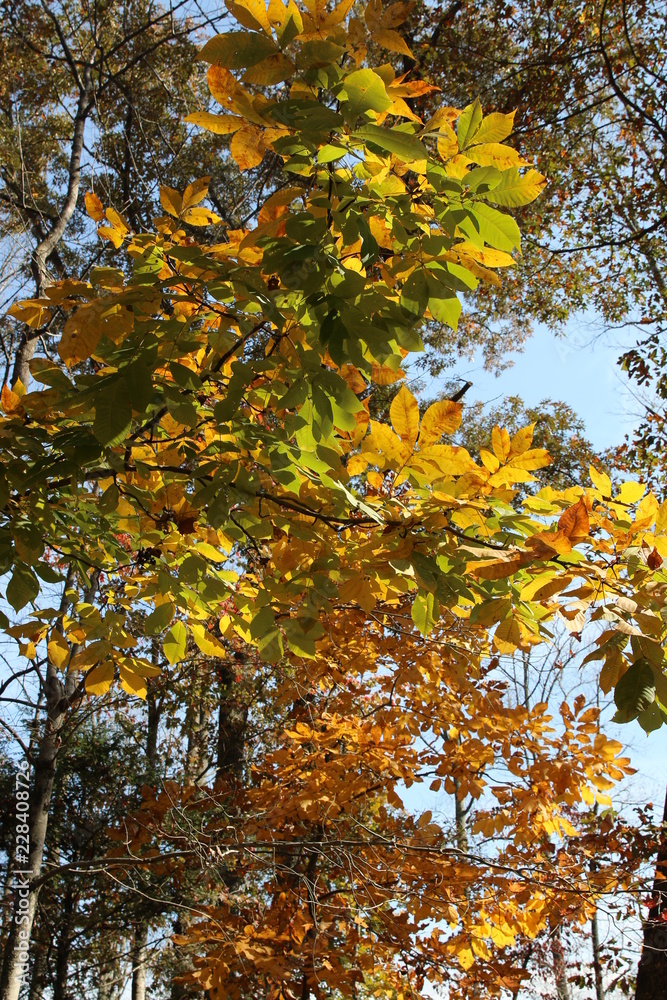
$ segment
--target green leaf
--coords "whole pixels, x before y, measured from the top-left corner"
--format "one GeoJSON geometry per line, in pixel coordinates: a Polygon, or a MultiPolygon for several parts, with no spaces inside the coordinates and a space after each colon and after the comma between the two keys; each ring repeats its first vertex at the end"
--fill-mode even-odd
{"type": "Polygon", "coordinates": [[[277,628],[274,628],[259,639],[257,646],[260,657],[263,662],[275,663],[284,655],[284,648],[282,636],[277,628]]]}
{"type": "Polygon", "coordinates": [[[464,150],[470,143],[481,126],[483,115],[479,99],[475,99],[473,103],[468,105],[464,110],[459,118],[457,125],[457,137],[460,150],[464,150]]]}
{"type": "Polygon", "coordinates": [[[513,218],[486,205],[476,202],[474,207],[468,210],[477,224],[476,229],[486,244],[496,249],[508,252],[520,247],[520,232],[517,224],[513,218]]]}
{"type": "Polygon", "coordinates": [[[503,172],[499,183],[483,195],[487,201],[506,207],[519,207],[530,203],[538,197],[546,185],[546,178],[536,170],[529,170],[522,176],[516,168],[509,168],[503,172]]]}
{"type": "Polygon", "coordinates": [[[654,701],[638,715],[637,720],[644,731],[648,734],[661,728],[663,724],[667,723],[667,717],[661,709],[656,701],[654,701]]]}
{"type": "Polygon", "coordinates": [[[126,387],[133,411],[144,412],[152,400],[153,388],[151,373],[146,365],[140,361],[136,361],[119,370],[119,374],[126,387]]]}
{"type": "Polygon", "coordinates": [[[271,56],[278,55],[280,51],[265,33],[246,31],[238,31],[219,35],[209,40],[197,56],[198,60],[222,67],[229,70],[239,69],[254,66],[271,56]]]}
{"type": "Polygon", "coordinates": [[[347,147],[330,144],[326,144],[319,149],[317,157],[317,163],[330,163],[342,158],[348,152],[347,147]]]}
{"type": "Polygon", "coordinates": [[[345,78],[343,86],[337,96],[343,103],[342,109],[348,120],[355,121],[357,117],[370,110],[380,112],[388,110],[392,103],[387,95],[384,82],[380,76],[370,69],[362,69],[354,72],[345,78]]]}
{"type": "Polygon", "coordinates": [[[455,293],[440,282],[427,270],[426,277],[428,288],[428,306],[434,319],[448,326],[456,331],[462,308],[461,303],[455,293]]]}
{"type": "Polygon", "coordinates": [[[629,668],[618,681],[615,689],[614,700],[618,710],[615,714],[613,721],[623,723],[631,721],[646,710],[654,702],[656,691],[653,671],[647,659],[641,658],[631,664],[629,668]]]}
{"type": "Polygon", "coordinates": [[[102,513],[107,514],[112,512],[117,509],[120,497],[119,491],[116,485],[113,482],[104,492],[99,501],[99,508],[102,513]]]}
{"type": "Polygon", "coordinates": [[[289,619],[282,623],[289,647],[294,653],[305,658],[315,658],[316,652],[314,637],[312,634],[304,632],[300,624],[294,619],[289,619]]]}
{"type": "Polygon", "coordinates": [[[34,574],[22,564],[18,564],[14,569],[6,589],[6,599],[17,613],[30,602],[35,600],[39,593],[39,584],[34,574]]]}
{"type": "Polygon", "coordinates": [[[163,648],[164,654],[168,662],[173,665],[183,660],[186,650],[187,632],[185,626],[182,622],[176,621],[169,630],[163,642],[163,648]]]}
{"type": "Polygon", "coordinates": [[[122,381],[118,379],[101,391],[95,402],[95,416],[93,426],[93,433],[101,445],[108,446],[116,444],[123,440],[131,424],[132,411],[128,386],[122,381]]]}
{"type": "Polygon", "coordinates": [[[396,130],[370,124],[357,129],[352,135],[352,139],[359,138],[378,147],[387,152],[393,153],[398,156],[404,161],[409,162],[417,160],[423,160],[427,158],[427,151],[419,139],[415,136],[396,130]]]}
{"type": "Polygon", "coordinates": [[[258,611],[253,618],[249,630],[250,634],[253,639],[258,639],[274,629],[275,618],[275,614],[269,606],[265,606],[258,611]]]}
{"type": "Polygon", "coordinates": [[[401,305],[412,313],[418,316],[423,315],[429,300],[429,290],[426,276],[424,270],[419,268],[410,275],[405,282],[401,294],[401,305]]]}
{"type": "Polygon", "coordinates": [[[412,606],[411,615],[414,625],[422,635],[426,637],[429,634],[439,617],[439,604],[434,594],[430,593],[423,594],[419,592],[415,598],[412,606]]]}
{"type": "Polygon", "coordinates": [[[156,635],[165,629],[170,623],[173,617],[175,609],[174,605],[170,602],[165,602],[154,609],[152,613],[148,615],[144,622],[144,631],[146,635],[156,635]]]}

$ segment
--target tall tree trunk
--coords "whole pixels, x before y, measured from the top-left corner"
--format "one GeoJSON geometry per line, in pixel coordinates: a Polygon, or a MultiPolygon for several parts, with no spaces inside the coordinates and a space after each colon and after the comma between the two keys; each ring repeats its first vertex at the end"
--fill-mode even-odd
{"type": "MultiPolygon", "coordinates": [[[[150,927],[150,915],[145,913],[137,922],[134,929],[134,935],[131,952],[132,960],[132,981],[131,994],[132,1000],[145,1000],[148,962],[148,939],[150,927]]],[[[146,698],[147,706],[146,763],[147,780],[152,784],[156,782],[157,749],[161,704],[156,698],[154,681],[148,681],[146,698]]],[[[157,665],[159,655],[156,641],[152,645],[153,662],[157,665]]]]}
{"type": "Polygon", "coordinates": [[[43,1000],[46,988],[46,982],[48,967],[48,943],[44,938],[43,932],[37,935],[31,948],[33,961],[30,985],[28,995],[28,1000],[43,1000]]]}
{"type": "MultiPolygon", "coordinates": [[[[76,689],[76,676],[70,672],[64,685],[60,679],[56,667],[49,661],[44,686],[46,721],[34,770],[34,781],[30,798],[28,874],[17,888],[16,902],[3,959],[2,973],[0,979],[0,1000],[18,1000],[28,954],[25,944],[30,942],[35,918],[40,887],[39,878],[42,867],[57,759],[61,740],[60,733],[76,689]],[[19,911],[17,902],[21,896],[27,900],[27,905],[19,911]]],[[[72,584],[73,574],[70,568],[64,587],[60,609],[63,614],[68,606],[67,592],[72,584]]],[[[90,600],[96,590],[99,576],[94,573],[89,587],[85,593],[85,599],[90,600]]]]}
{"type": "Polygon", "coordinates": [[[593,956],[593,964],[595,984],[595,990],[596,1000],[604,1000],[605,994],[602,972],[601,954],[599,936],[598,912],[597,906],[591,919],[591,936],[593,956]]]}
{"type": "Polygon", "coordinates": [[[132,959],[132,983],[131,996],[132,1000],[146,1000],[146,990],[148,955],[148,950],[147,946],[148,940],[149,922],[147,918],[138,923],[135,933],[131,955],[132,959]]]}
{"type": "Polygon", "coordinates": [[[113,1000],[117,996],[120,978],[120,966],[119,957],[112,945],[108,950],[113,952],[109,958],[107,949],[104,949],[105,959],[100,961],[98,981],[98,1000],[113,1000]]]}
{"type": "Polygon", "coordinates": [[[74,896],[72,891],[69,887],[65,893],[58,921],[59,937],[56,952],[56,971],[53,992],[53,1000],[67,1000],[69,994],[67,989],[68,981],[69,959],[71,951],[71,945],[74,911],[74,896]]]}
{"type": "Polygon", "coordinates": [[[245,751],[245,736],[247,724],[248,709],[241,699],[239,686],[235,679],[235,664],[224,660],[219,668],[220,698],[218,716],[218,736],[216,770],[216,776],[220,778],[228,775],[240,779],[242,770],[245,751]]]}
{"type": "Polygon", "coordinates": [[[570,991],[567,975],[567,969],[559,924],[553,924],[551,930],[551,945],[553,968],[554,975],[558,1000],[571,1000],[570,991]]]}
{"type": "Polygon", "coordinates": [[[643,945],[637,978],[635,1000],[659,1000],[667,995],[667,792],[666,795],[663,822],[657,858],[652,903],[643,931],[643,945]]]}

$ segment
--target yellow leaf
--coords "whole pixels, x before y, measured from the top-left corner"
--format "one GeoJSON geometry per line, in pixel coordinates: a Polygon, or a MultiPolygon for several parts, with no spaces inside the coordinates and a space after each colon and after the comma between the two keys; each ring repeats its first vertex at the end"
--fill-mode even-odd
{"type": "Polygon", "coordinates": [[[405,372],[401,369],[395,370],[385,365],[379,365],[373,362],[372,369],[372,382],[380,386],[384,386],[393,384],[405,376],[405,372]]]}
{"type": "Polygon", "coordinates": [[[124,239],[123,235],[114,228],[105,226],[97,229],[98,236],[111,242],[116,249],[120,247],[124,239]]]}
{"type": "Polygon", "coordinates": [[[81,307],[65,323],[62,336],[58,346],[59,355],[68,367],[78,362],[88,359],[95,350],[100,339],[101,333],[100,317],[95,308],[81,307]]]}
{"type": "Polygon", "coordinates": [[[69,663],[70,655],[70,648],[68,643],[64,636],[54,628],[47,643],[47,650],[49,661],[59,669],[65,669],[69,663]]]}
{"type": "Polygon", "coordinates": [[[146,696],[147,690],[145,679],[138,674],[133,672],[123,665],[119,665],[121,687],[129,694],[134,695],[144,700],[146,696]]]}
{"type": "Polygon", "coordinates": [[[507,654],[511,654],[522,645],[522,638],[519,623],[514,617],[509,617],[499,624],[495,631],[493,641],[493,645],[500,653],[507,654]]]}
{"type": "Polygon", "coordinates": [[[399,2],[393,3],[383,12],[379,22],[383,28],[393,28],[405,21],[408,15],[415,5],[413,0],[406,2],[399,0],[399,2]]]}
{"type": "Polygon", "coordinates": [[[124,236],[131,231],[125,220],[116,210],[110,207],[106,209],[105,215],[107,219],[116,230],[123,236],[124,236]]]}
{"type": "Polygon", "coordinates": [[[231,115],[219,115],[208,112],[197,112],[189,115],[185,118],[185,121],[199,126],[210,132],[217,134],[231,134],[238,130],[244,123],[243,117],[231,115]]]}
{"type": "Polygon", "coordinates": [[[528,451],[532,442],[535,424],[533,423],[517,431],[518,432],[511,438],[510,455],[521,455],[528,451]]]}
{"type": "Polygon", "coordinates": [[[190,629],[196,644],[203,654],[208,656],[223,657],[227,655],[223,645],[201,625],[197,624],[190,624],[190,629]]]}
{"type": "Polygon", "coordinates": [[[509,435],[506,429],[500,429],[497,425],[493,428],[492,435],[492,444],[493,450],[500,464],[503,464],[509,456],[511,445],[509,435]]]}
{"type": "Polygon", "coordinates": [[[509,253],[484,246],[483,250],[464,240],[463,242],[456,244],[454,248],[460,256],[465,255],[480,263],[486,267],[504,267],[513,266],[515,262],[513,257],[509,253]]]}
{"type": "Polygon", "coordinates": [[[227,8],[235,19],[245,27],[255,30],[264,30],[270,37],[271,33],[271,26],[264,0],[229,0],[225,0],[227,8]]]}
{"type": "Polygon", "coordinates": [[[251,169],[261,163],[264,155],[264,147],[262,141],[262,134],[259,129],[251,126],[245,126],[234,133],[230,146],[230,154],[237,164],[240,170],[251,169]]]}
{"type": "Polygon", "coordinates": [[[457,156],[459,151],[457,137],[452,127],[446,122],[442,122],[438,129],[437,150],[439,155],[444,161],[448,161],[457,156]]]}
{"type": "Polygon", "coordinates": [[[589,468],[589,475],[595,487],[601,492],[603,497],[607,498],[611,498],[611,482],[609,476],[602,472],[598,471],[592,464],[589,468]]]}
{"type": "Polygon", "coordinates": [[[474,145],[496,142],[500,142],[509,136],[512,131],[515,114],[514,111],[508,114],[492,113],[484,117],[482,122],[473,139],[474,145]]]}
{"type": "Polygon", "coordinates": [[[87,192],[84,197],[84,200],[87,213],[95,222],[100,222],[105,218],[104,209],[101,201],[97,195],[93,192],[87,192]]]}
{"type": "Polygon", "coordinates": [[[412,459],[412,465],[423,464],[433,465],[444,476],[459,476],[478,468],[465,448],[443,444],[433,444],[424,448],[414,455],[412,459]]]}
{"type": "Polygon", "coordinates": [[[634,481],[627,481],[622,484],[615,500],[625,504],[634,504],[643,496],[646,490],[646,485],[634,481]]]}
{"type": "Polygon", "coordinates": [[[466,156],[475,163],[481,166],[494,166],[501,170],[511,167],[525,166],[528,162],[513,148],[497,142],[489,142],[474,146],[466,150],[466,156]]]}
{"type": "Polygon", "coordinates": [[[267,10],[267,16],[270,24],[281,27],[285,21],[287,16],[287,7],[279,0],[270,0],[267,10]]]}
{"type": "Polygon", "coordinates": [[[412,59],[412,54],[403,37],[397,32],[393,30],[382,28],[376,28],[373,32],[373,41],[389,51],[404,55],[412,59]]]}
{"type": "Polygon", "coordinates": [[[466,971],[474,964],[475,960],[472,950],[468,947],[457,949],[456,956],[462,968],[466,971]]]}
{"type": "Polygon", "coordinates": [[[115,668],[113,662],[107,661],[90,671],[86,676],[85,683],[86,692],[91,695],[103,695],[108,691],[113,681],[115,668]]]}
{"type": "Polygon", "coordinates": [[[198,179],[187,186],[183,194],[182,204],[184,209],[187,209],[203,200],[207,196],[210,180],[210,175],[198,179]]]}
{"type": "Polygon", "coordinates": [[[509,459],[513,468],[521,469],[527,471],[534,471],[549,465],[551,461],[549,454],[545,449],[530,449],[521,454],[515,455],[509,459]]]}
{"type": "Polygon", "coordinates": [[[217,224],[222,220],[217,214],[203,207],[187,208],[183,213],[182,217],[183,221],[193,226],[200,227],[217,224]]]}
{"type": "Polygon", "coordinates": [[[461,423],[462,404],[448,400],[444,400],[432,404],[426,411],[422,419],[418,442],[419,448],[437,442],[443,434],[450,434],[455,432],[461,423]]]}
{"type": "Polygon", "coordinates": [[[392,426],[402,441],[412,449],[417,439],[419,427],[419,407],[415,398],[406,386],[402,386],[392,402],[390,408],[390,417],[392,426]]]}
{"type": "Polygon", "coordinates": [[[410,451],[393,431],[383,423],[370,420],[370,434],[364,438],[362,445],[363,453],[379,452],[391,463],[398,467],[402,466],[408,459],[410,451]]]}
{"type": "Polygon", "coordinates": [[[496,456],[483,447],[480,451],[480,458],[484,466],[489,472],[494,473],[498,471],[500,464],[496,456]]]}
{"type": "Polygon", "coordinates": [[[174,189],[167,186],[160,186],[160,201],[163,208],[168,214],[176,218],[180,217],[183,207],[183,201],[179,192],[174,189]]]}
{"type": "Polygon", "coordinates": [[[37,328],[41,326],[50,318],[51,314],[50,309],[42,304],[43,300],[20,300],[12,305],[8,311],[9,315],[25,323],[32,328],[37,328]]]}

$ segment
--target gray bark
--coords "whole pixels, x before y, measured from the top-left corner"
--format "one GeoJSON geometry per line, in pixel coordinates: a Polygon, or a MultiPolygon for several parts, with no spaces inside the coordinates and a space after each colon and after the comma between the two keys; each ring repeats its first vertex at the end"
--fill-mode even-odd
{"type": "MultiPolygon", "coordinates": [[[[81,77],[77,72],[77,81],[79,85],[79,96],[76,113],[74,118],[67,193],[59,213],[48,233],[37,245],[32,253],[31,268],[35,286],[35,294],[37,298],[42,297],[49,280],[47,261],[59,243],[75,210],[79,194],[81,175],[81,162],[84,145],[85,126],[92,104],[93,85],[90,66],[84,66],[81,77]]],[[[12,386],[20,379],[25,388],[28,388],[30,372],[29,365],[34,355],[40,331],[26,326],[16,353],[12,378],[12,386]]]]}
{"type": "MultiPolygon", "coordinates": [[[[34,769],[34,781],[30,798],[29,821],[29,854],[28,861],[29,883],[27,898],[27,908],[19,913],[15,905],[3,959],[2,973],[0,979],[0,1000],[18,1000],[28,953],[21,943],[30,940],[35,919],[40,888],[39,878],[42,867],[57,759],[61,740],[60,733],[71,704],[75,697],[76,683],[75,675],[69,674],[65,685],[60,679],[56,667],[49,661],[44,686],[46,721],[34,769]]],[[[71,583],[72,575],[70,570],[65,584],[61,606],[62,613],[66,610],[67,602],[65,595],[71,583]]],[[[91,597],[98,583],[94,573],[86,599],[91,597]]]]}
{"type": "Polygon", "coordinates": [[[596,1000],[604,1000],[605,994],[602,972],[601,956],[599,936],[598,913],[597,906],[591,920],[591,935],[593,955],[593,964],[595,983],[596,1000]]]}

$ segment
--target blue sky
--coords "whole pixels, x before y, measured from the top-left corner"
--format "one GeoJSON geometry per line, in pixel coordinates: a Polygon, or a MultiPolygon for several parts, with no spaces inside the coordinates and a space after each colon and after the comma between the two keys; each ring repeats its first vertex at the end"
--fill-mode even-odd
{"type": "Polygon", "coordinates": [[[456,374],[474,383],[466,396],[467,403],[479,400],[489,403],[510,395],[520,395],[528,405],[535,405],[547,398],[567,402],[585,422],[588,437],[596,448],[601,450],[619,443],[637,422],[640,408],[631,391],[627,380],[616,361],[624,348],[632,345],[634,338],[626,335],[623,343],[614,335],[600,334],[594,322],[584,318],[570,322],[563,335],[558,337],[544,327],[539,327],[522,352],[512,352],[513,366],[496,376],[484,370],[481,358],[471,363],[462,362],[457,366],[456,374]]]}
{"type": "MultiPolygon", "coordinates": [[[[455,374],[474,382],[466,397],[466,401],[500,402],[507,395],[520,395],[527,404],[534,405],[546,398],[566,401],[584,421],[589,440],[599,450],[618,444],[637,423],[641,410],[617,361],[623,349],[632,345],[634,337],[628,333],[622,341],[618,335],[601,334],[594,320],[583,318],[570,322],[560,339],[542,326],[526,344],[524,351],[512,354],[514,364],[497,377],[484,370],[481,359],[469,364],[460,363],[455,374]]],[[[637,774],[628,784],[629,797],[641,801],[653,800],[657,804],[663,802],[667,775],[667,726],[647,737],[636,722],[625,726],[607,726],[608,734],[628,745],[637,774]]]]}

